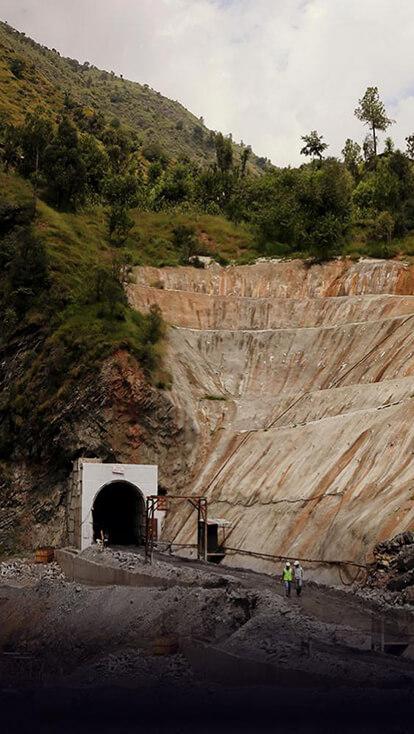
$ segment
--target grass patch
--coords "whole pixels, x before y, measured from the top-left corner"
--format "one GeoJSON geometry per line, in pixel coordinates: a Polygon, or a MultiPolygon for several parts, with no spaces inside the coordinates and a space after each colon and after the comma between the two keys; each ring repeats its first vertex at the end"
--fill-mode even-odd
{"type": "Polygon", "coordinates": [[[204,214],[200,214],[196,212],[185,213],[177,211],[151,212],[143,212],[134,210],[130,213],[135,223],[128,240],[127,249],[131,256],[134,265],[175,266],[181,263],[181,254],[173,245],[173,230],[179,226],[194,227],[198,243],[197,255],[209,255],[220,261],[235,261],[251,252],[254,246],[253,235],[246,226],[236,225],[223,217],[204,214]]]}
{"type": "Polygon", "coordinates": [[[48,255],[54,286],[63,301],[76,301],[83,297],[90,278],[91,270],[102,262],[109,264],[111,255],[111,251],[105,240],[105,220],[103,207],[95,210],[76,213],[66,213],[58,212],[40,200],[37,208],[36,229],[45,244],[48,255]]]}
{"type": "Polygon", "coordinates": [[[33,190],[31,185],[26,180],[14,173],[7,173],[0,170],[0,208],[3,202],[7,201],[10,206],[21,208],[25,208],[31,206],[33,203],[33,190]]]}

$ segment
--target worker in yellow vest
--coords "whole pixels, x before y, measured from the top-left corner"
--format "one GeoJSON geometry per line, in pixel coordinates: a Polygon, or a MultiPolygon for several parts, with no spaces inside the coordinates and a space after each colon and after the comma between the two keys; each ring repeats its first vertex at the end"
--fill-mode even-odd
{"type": "Polygon", "coordinates": [[[287,561],[283,570],[282,575],[282,579],[285,589],[286,597],[291,597],[291,587],[293,578],[293,574],[290,562],[287,561]]]}

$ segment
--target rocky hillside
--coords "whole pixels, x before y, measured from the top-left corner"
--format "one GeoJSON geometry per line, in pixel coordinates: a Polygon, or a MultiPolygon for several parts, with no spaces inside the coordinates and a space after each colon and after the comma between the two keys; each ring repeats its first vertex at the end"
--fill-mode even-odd
{"type": "MultiPolygon", "coordinates": [[[[174,411],[170,400],[163,391],[154,387],[145,375],[136,358],[125,350],[120,350],[105,361],[100,369],[80,376],[68,392],[63,392],[54,401],[53,418],[42,422],[36,410],[26,412],[22,420],[19,433],[7,460],[0,461],[0,540],[1,552],[11,553],[23,548],[30,549],[41,544],[61,545],[67,543],[66,524],[66,503],[73,460],[78,456],[98,456],[101,460],[131,463],[159,463],[162,468],[162,483],[168,491],[173,492],[178,478],[184,482],[185,453],[187,449],[187,431],[180,411],[174,411]]],[[[2,367],[2,381],[0,388],[3,404],[11,389],[10,381],[18,385],[23,363],[39,347],[33,337],[28,336],[1,353],[2,367]]]]}

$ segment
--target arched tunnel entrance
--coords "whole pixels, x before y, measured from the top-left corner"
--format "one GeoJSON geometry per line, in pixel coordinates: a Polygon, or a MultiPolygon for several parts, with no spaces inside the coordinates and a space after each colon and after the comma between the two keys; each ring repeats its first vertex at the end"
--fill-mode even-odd
{"type": "Polygon", "coordinates": [[[142,545],[145,541],[145,504],[143,496],[138,488],[125,481],[114,481],[104,486],[96,496],[92,510],[93,524],[93,536],[95,540],[101,537],[101,530],[108,535],[109,543],[113,545],[142,545]]]}

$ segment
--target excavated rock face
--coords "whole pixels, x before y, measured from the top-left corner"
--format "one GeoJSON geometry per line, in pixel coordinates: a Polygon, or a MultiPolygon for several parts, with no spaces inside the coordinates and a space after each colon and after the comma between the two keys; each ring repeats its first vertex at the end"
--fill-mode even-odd
{"type": "Polygon", "coordinates": [[[159,463],[159,484],[171,493],[177,485],[183,482],[186,475],[191,454],[197,444],[194,427],[188,420],[188,416],[181,404],[174,401],[174,396],[157,389],[149,383],[133,357],[126,352],[118,352],[104,367],[101,374],[103,392],[105,396],[103,415],[107,443],[111,447],[117,462],[126,463],[159,463]]]}
{"type": "MultiPolygon", "coordinates": [[[[157,302],[169,324],[167,362],[173,377],[173,387],[165,396],[187,427],[187,467],[177,475],[176,493],[204,494],[208,498],[210,516],[227,518],[233,523],[227,546],[264,553],[322,560],[366,561],[374,544],[414,525],[414,267],[395,261],[338,261],[310,267],[296,261],[223,268],[215,264],[205,269],[185,268],[135,268],[135,283],[128,287],[131,305],[144,311],[157,302]]],[[[194,542],[195,523],[191,521],[187,507],[178,508],[169,514],[165,535],[182,543],[194,542]]],[[[237,555],[228,557],[228,562],[255,563],[237,555]]]]}

